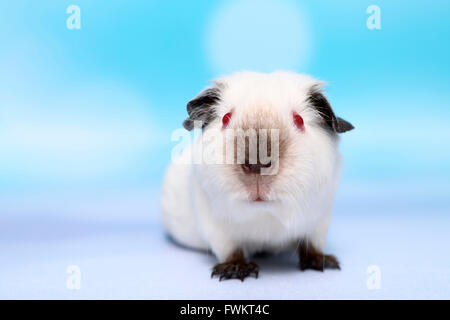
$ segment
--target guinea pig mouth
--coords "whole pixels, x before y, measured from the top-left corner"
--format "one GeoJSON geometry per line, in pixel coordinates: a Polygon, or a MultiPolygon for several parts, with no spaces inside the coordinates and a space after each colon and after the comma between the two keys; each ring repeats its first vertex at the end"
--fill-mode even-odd
{"type": "Polygon", "coordinates": [[[271,181],[271,177],[266,177],[258,175],[251,175],[245,174],[247,175],[241,176],[246,195],[242,195],[246,198],[246,200],[253,203],[270,201],[271,187],[270,188],[271,181]]]}
{"type": "Polygon", "coordinates": [[[266,193],[259,190],[255,191],[257,192],[252,192],[249,197],[249,200],[252,202],[265,202],[270,201],[270,200],[266,193]]]}
{"type": "Polygon", "coordinates": [[[266,197],[260,196],[259,195],[255,198],[250,198],[252,199],[248,201],[251,203],[256,203],[254,204],[261,203],[266,203],[273,202],[273,200],[266,197]]]}
{"type": "Polygon", "coordinates": [[[252,181],[252,182],[247,184],[247,199],[251,202],[264,202],[269,201],[269,195],[270,191],[269,187],[266,183],[262,183],[258,177],[256,181],[252,181]]]}

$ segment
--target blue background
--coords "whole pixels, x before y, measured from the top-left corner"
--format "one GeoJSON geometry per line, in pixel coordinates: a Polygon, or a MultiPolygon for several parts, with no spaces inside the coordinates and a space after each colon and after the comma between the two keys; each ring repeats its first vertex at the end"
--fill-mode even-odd
{"type": "MultiPolygon", "coordinates": [[[[98,263],[88,259],[109,246],[117,248],[116,244],[102,239],[97,250],[86,240],[85,236],[123,234],[162,234],[158,219],[158,194],[162,178],[175,142],[170,139],[172,131],[179,128],[186,115],[186,103],[215,77],[234,71],[249,69],[266,72],[283,69],[306,73],[328,82],[327,94],[337,114],[355,124],[356,129],[343,135],[341,147],[345,162],[336,208],[338,234],[329,236],[337,242],[353,228],[352,222],[357,221],[359,228],[379,225],[375,243],[380,243],[391,229],[392,241],[407,237],[408,241],[399,252],[423,255],[413,241],[429,241],[428,249],[438,253],[450,239],[445,233],[450,209],[450,62],[450,3],[446,1],[347,1],[343,4],[335,1],[161,1],[17,1],[0,2],[0,237],[4,266],[0,294],[5,297],[102,297],[104,287],[76,296],[64,289],[65,264],[76,263],[65,255],[60,269],[48,274],[44,273],[18,286],[16,279],[23,279],[29,270],[16,269],[19,264],[32,269],[54,258],[47,252],[60,252],[52,246],[64,240],[87,244],[76,257],[101,270],[98,263]],[[68,30],[66,9],[71,3],[81,7],[81,30],[68,30]],[[367,7],[372,4],[381,7],[381,30],[371,30],[366,27],[367,7]],[[54,277],[62,274],[62,286],[54,277]],[[29,263],[22,263],[28,255],[32,257],[29,263]]],[[[449,290],[442,281],[449,278],[449,260],[435,260],[443,269],[438,279],[424,280],[430,291],[413,290],[412,297],[423,295],[448,298],[449,290]]],[[[142,289],[141,297],[174,297],[174,291],[159,291],[142,289]]],[[[392,289],[377,297],[406,297],[405,292],[392,289]]],[[[365,286],[348,293],[348,297],[367,297],[365,286]]],[[[156,251],[141,244],[143,257],[156,251]]],[[[365,278],[365,266],[378,261],[363,261],[360,270],[365,278]]],[[[380,252],[380,247],[372,243],[365,251],[380,252]]],[[[137,243],[127,238],[124,252],[137,243]]],[[[430,262],[430,266],[419,266],[417,272],[437,265],[430,262]]],[[[130,285],[129,297],[135,297],[135,287],[130,285]]],[[[121,297],[118,291],[109,297],[121,297]]],[[[400,268],[394,262],[391,270],[400,268]]],[[[313,297],[325,297],[317,292],[313,297]]]]}

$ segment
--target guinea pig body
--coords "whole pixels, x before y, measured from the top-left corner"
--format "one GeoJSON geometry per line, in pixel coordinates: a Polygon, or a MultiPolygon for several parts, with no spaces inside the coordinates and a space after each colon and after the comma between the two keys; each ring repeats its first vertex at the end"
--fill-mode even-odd
{"type": "Polygon", "coordinates": [[[276,251],[291,249],[298,250],[301,269],[340,268],[334,256],[323,254],[340,168],[340,156],[338,150],[338,133],[353,129],[351,124],[335,116],[321,89],[322,83],[308,76],[287,72],[276,72],[269,74],[241,72],[215,81],[213,87],[205,90],[188,104],[189,117],[183,124],[189,131],[196,125],[202,128],[202,134],[173,161],[167,171],[163,185],[162,198],[163,221],[167,230],[176,241],[189,247],[211,250],[220,262],[212,270],[222,278],[244,278],[251,274],[258,274],[259,267],[245,258],[259,251],[276,251]],[[249,149],[251,133],[255,133],[256,158],[252,160],[252,153],[249,149]]]}

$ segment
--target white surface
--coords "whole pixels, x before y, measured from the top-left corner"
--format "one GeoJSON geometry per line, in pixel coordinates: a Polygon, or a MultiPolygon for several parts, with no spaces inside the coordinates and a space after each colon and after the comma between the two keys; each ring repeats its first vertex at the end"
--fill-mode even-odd
{"type": "MultiPolygon", "coordinates": [[[[237,280],[221,281],[209,278],[215,259],[210,254],[183,249],[169,241],[160,227],[156,195],[150,192],[135,196],[104,198],[102,202],[89,202],[84,199],[60,200],[61,208],[66,208],[66,212],[49,203],[45,214],[35,208],[26,215],[21,213],[28,205],[25,198],[22,206],[9,204],[2,199],[2,214],[0,218],[0,298],[87,299],[101,298],[154,299],[284,299],[355,298],[359,299],[398,298],[450,298],[450,275],[449,234],[450,218],[446,212],[426,212],[416,208],[414,212],[398,211],[368,212],[350,204],[338,203],[332,222],[326,251],[336,255],[341,261],[342,271],[327,271],[323,273],[312,271],[300,272],[297,268],[297,257],[289,254],[254,259],[261,265],[260,279],[248,278],[242,283],[237,280]],[[81,270],[81,290],[70,290],[66,288],[67,277],[66,270],[69,265],[78,265],[81,270]],[[366,283],[369,276],[366,269],[371,265],[378,265],[381,270],[381,289],[368,290],[366,283]],[[353,207],[359,212],[348,212],[353,207]]],[[[42,211],[46,206],[41,201],[42,211]]]]}

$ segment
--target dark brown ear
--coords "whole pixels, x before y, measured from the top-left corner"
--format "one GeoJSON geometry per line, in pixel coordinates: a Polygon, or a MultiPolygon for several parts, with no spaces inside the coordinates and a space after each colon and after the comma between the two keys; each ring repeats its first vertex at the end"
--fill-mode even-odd
{"type": "Polygon", "coordinates": [[[219,102],[220,98],[220,90],[214,86],[214,88],[210,88],[203,91],[196,97],[187,104],[187,111],[189,116],[183,123],[184,128],[190,131],[194,128],[194,121],[200,123],[202,129],[204,128],[217,117],[216,112],[215,105],[219,102]]]}
{"type": "Polygon", "coordinates": [[[349,122],[341,118],[336,117],[327,99],[319,89],[315,88],[309,92],[308,101],[318,112],[324,121],[325,124],[333,131],[337,133],[342,133],[354,129],[354,126],[349,122]]]}

